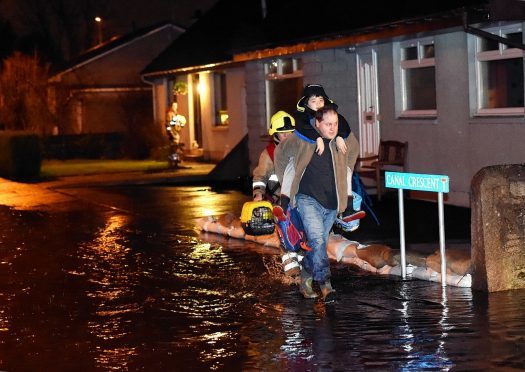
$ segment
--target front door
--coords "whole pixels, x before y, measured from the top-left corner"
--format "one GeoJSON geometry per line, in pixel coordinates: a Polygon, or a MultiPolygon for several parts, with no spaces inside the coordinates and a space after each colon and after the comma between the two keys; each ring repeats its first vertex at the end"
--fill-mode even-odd
{"type": "Polygon", "coordinates": [[[365,157],[377,155],[379,147],[380,137],[379,109],[378,94],[377,63],[377,55],[374,49],[369,48],[357,52],[358,80],[359,106],[359,122],[360,144],[360,156],[365,157]]]}

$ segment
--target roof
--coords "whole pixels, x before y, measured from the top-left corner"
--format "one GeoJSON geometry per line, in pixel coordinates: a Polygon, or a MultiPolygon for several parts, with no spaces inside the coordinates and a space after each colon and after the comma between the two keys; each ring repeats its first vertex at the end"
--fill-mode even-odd
{"type": "Polygon", "coordinates": [[[265,0],[220,0],[212,8],[143,70],[143,75],[153,75],[177,71],[192,67],[232,61],[234,54],[316,40],[324,40],[353,34],[370,32],[371,28],[394,26],[400,23],[407,25],[417,22],[432,22],[439,18],[441,20],[453,17],[461,25],[461,12],[464,7],[472,9],[485,7],[489,0],[406,0],[402,2],[392,2],[392,0],[371,0],[364,2],[325,0],[321,2],[312,0],[265,0]],[[261,3],[265,3],[267,14],[263,20],[261,3]]]}
{"type": "Polygon", "coordinates": [[[120,37],[114,37],[107,41],[88,50],[72,60],[68,61],[66,65],[59,66],[52,71],[52,75],[60,75],[66,72],[74,69],[100,57],[117,50],[121,47],[150,34],[157,32],[165,28],[169,27],[181,33],[185,32],[185,29],[170,22],[163,22],[161,23],[152,25],[135,31],[120,37]]]}
{"type": "Polygon", "coordinates": [[[277,2],[274,9],[269,8],[267,17],[265,21],[264,37],[251,47],[247,45],[239,45],[240,49],[251,49],[266,46],[273,46],[293,41],[297,42],[339,34],[346,34],[373,26],[399,23],[401,21],[412,22],[416,19],[424,19],[431,15],[442,15],[466,6],[477,5],[486,1],[472,0],[441,0],[433,1],[407,0],[400,2],[393,2],[389,0],[372,0],[359,2],[330,0],[319,1],[304,0],[296,1],[277,2]]]}
{"type": "Polygon", "coordinates": [[[249,38],[261,23],[262,19],[260,15],[260,1],[248,0],[219,0],[212,8],[201,17],[182,35],[144,69],[142,73],[145,74],[187,67],[205,65],[224,62],[232,60],[232,51],[240,38],[249,38]]]}

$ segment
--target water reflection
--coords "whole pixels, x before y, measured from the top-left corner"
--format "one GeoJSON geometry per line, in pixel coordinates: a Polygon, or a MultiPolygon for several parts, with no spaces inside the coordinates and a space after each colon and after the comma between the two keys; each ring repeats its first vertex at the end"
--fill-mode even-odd
{"type": "Polygon", "coordinates": [[[80,267],[90,285],[86,292],[86,296],[91,299],[94,310],[93,319],[87,322],[87,327],[92,336],[99,339],[97,352],[94,356],[96,366],[100,368],[115,370],[123,368],[127,369],[132,358],[137,355],[136,347],[123,347],[125,339],[131,335],[133,331],[129,314],[141,312],[141,305],[134,300],[134,288],[137,284],[138,273],[135,265],[129,262],[134,259],[130,254],[131,250],[126,241],[126,232],[129,216],[117,214],[108,216],[105,224],[95,234],[92,242],[86,242],[80,245],[78,252],[80,256],[80,267]]]}
{"type": "Polygon", "coordinates": [[[333,307],[301,298],[295,284],[282,278],[280,270],[268,270],[275,252],[255,244],[212,234],[198,234],[192,222],[207,209],[215,215],[240,210],[247,196],[234,191],[218,191],[205,187],[142,187],[86,190],[84,200],[96,197],[97,205],[87,204],[81,212],[46,214],[0,210],[1,237],[0,264],[0,369],[5,370],[296,370],[479,370],[521,368],[525,362],[525,290],[491,294],[476,293],[467,288],[443,287],[438,283],[387,278],[357,271],[347,267],[333,267],[333,282],[339,300],[333,307]],[[110,210],[100,205],[113,205],[110,210]]]}
{"type": "Polygon", "coordinates": [[[398,330],[395,334],[399,340],[399,344],[404,351],[409,355],[414,349],[414,335],[410,326],[409,307],[410,302],[408,297],[409,291],[408,287],[407,282],[402,282],[400,288],[401,310],[400,308],[401,318],[401,323],[398,330]]]}
{"type": "Polygon", "coordinates": [[[402,281],[399,286],[400,314],[400,323],[394,333],[395,337],[393,343],[399,345],[406,353],[406,362],[399,364],[399,369],[408,371],[412,370],[416,371],[424,369],[449,370],[453,365],[447,355],[445,347],[449,329],[448,316],[447,288],[443,287],[434,293],[436,296],[440,294],[439,305],[435,307],[436,312],[440,311],[440,316],[438,320],[435,335],[431,336],[433,332],[428,332],[428,328],[423,330],[418,327],[413,327],[414,319],[420,319],[422,307],[420,303],[413,301],[413,299],[416,294],[412,293],[413,283],[402,281]]]}

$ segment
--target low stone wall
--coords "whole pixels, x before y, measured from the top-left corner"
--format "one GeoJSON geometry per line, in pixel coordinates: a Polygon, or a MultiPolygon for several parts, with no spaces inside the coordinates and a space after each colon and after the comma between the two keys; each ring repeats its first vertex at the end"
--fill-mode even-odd
{"type": "Polygon", "coordinates": [[[471,188],[472,193],[471,198],[472,217],[471,222],[472,248],[471,252],[472,270],[472,288],[490,292],[525,288],[525,163],[515,165],[506,165],[492,166],[481,169],[473,178],[471,188]]]}

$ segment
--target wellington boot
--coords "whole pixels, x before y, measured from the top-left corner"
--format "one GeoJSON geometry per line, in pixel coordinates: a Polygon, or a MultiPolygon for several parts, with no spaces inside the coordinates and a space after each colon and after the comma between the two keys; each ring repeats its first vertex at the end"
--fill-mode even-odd
{"type": "Polygon", "coordinates": [[[311,277],[307,278],[301,277],[300,290],[301,293],[303,294],[304,298],[316,298],[318,297],[317,293],[313,290],[312,285],[312,281],[313,281],[311,277]]]}
{"type": "Polygon", "coordinates": [[[325,303],[330,303],[335,301],[336,297],[335,293],[336,293],[334,289],[332,288],[330,280],[326,280],[323,284],[320,285],[321,291],[322,296],[325,303]]]}
{"type": "Polygon", "coordinates": [[[285,275],[294,278],[300,276],[301,268],[299,261],[299,256],[297,253],[293,252],[288,252],[283,255],[281,259],[282,261],[283,268],[285,275]]]}

